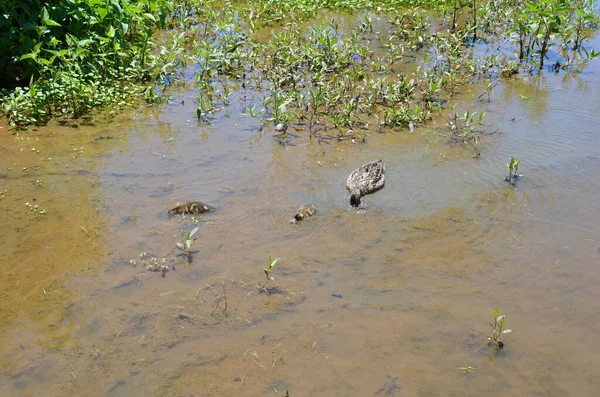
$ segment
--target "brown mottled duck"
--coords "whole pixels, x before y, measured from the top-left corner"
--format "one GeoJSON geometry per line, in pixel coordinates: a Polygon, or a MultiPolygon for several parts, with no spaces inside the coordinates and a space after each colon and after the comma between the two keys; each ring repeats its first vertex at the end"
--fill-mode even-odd
{"type": "Polygon", "coordinates": [[[384,176],[385,167],[382,160],[378,160],[366,164],[353,171],[349,176],[347,180],[346,187],[351,194],[350,199],[350,203],[353,207],[357,207],[360,205],[362,196],[372,193],[384,187],[385,179],[385,174],[384,176]]]}
{"type": "Polygon", "coordinates": [[[295,217],[290,220],[290,223],[296,223],[310,217],[315,214],[316,210],[315,206],[311,204],[307,204],[302,206],[297,210],[295,215],[293,216],[295,217]]]}
{"type": "Polygon", "coordinates": [[[193,214],[195,215],[205,213],[216,209],[209,205],[199,201],[192,201],[187,203],[183,204],[171,209],[168,211],[169,215],[186,214],[193,214]]]}

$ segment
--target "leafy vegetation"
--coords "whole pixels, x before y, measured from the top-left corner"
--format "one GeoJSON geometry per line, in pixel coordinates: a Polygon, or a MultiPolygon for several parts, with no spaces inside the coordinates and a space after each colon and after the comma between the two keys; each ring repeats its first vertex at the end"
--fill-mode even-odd
{"type": "Polygon", "coordinates": [[[513,157],[511,155],[510,161],[507,165],[508,171],[509,169],[509,173],[508,177],[504,178],[507,181],[514,184],[514,181],[518,178],[523,176],[519,174],[518,175],[518,170],[520,162],[513,157]]]}
{"type": "Polygon", "coordinates": [[[264,267],[265,278],[265,282],[261,285],[257,284],[259,291],[264,291],[268,293],[270,291],[266,288],[266,284],[271,280],[275,280],[274,279],[271,275],[271,273],[273,269],[276,264],[281,258],[272,258],[271,254],[269,253],[268,259],[267,261],[268,265],[265,269],[264,267]]]}
{"type": "Polygon", "coordinates": [[[494,320],[493,323],[488,323],[493,330],[493,336],[488,338],[488,345],[493,348],[497,351],[501,350],[504,346],[504,344],[501,340],[502,335],[507,334],[513,331],[509,329],[504,329],[506,315],[500,315],[498,306],[492,312],[494,320]]]}
{"type": "Polygon", "coordinates": [[[193,238],[194,234],[199,230],[197,226],[188,233],[180,230],[181,242],[176,242],[176,245],[181,251],[187,255],[189,263],[191,262],[192,250],[191,251],[193,240],[194,242],[195,238],[193,238]]]}
{"type": "Polygon", "coordinates": [[[149,0],[132,2],[89,0],[39,1],[6,0],[0,6],[0,69],[6,72],[0,82],[2,89],[2,110],[12,125],[42,124],[52,117],[65,116],[80,117],[94,107],[110,104],[124,105],[140,92],[141,83],[158,78],[156,69],[159,64],[164,67],[166,62],[158,62],[159,57],[149,52],[156,46],[152,41],[154,28],[166,27],[166,21],[173,9],[167,0],[149,0]]]}
{"type": "Polygon", "coordinates": [[[464,84],[479,78],[493,79],[540,71],[548,64],[553,71],[572,70],[599,55],[585,44],[598,30],[598,15],[592,0],[547,0],[516,2],[509,0],[403,0],[294,0],[253,0],[248,2],[205,0],[147,0],[132,2],[113,0],[22,1],[12,0],[0,4],[1,69],[10,71],[2,81],[1,108],[11,125],[43,124],[51,117],[82,117],[95,107],[117,108],[137,103],[138,96],[152,102],[164,99],[165,89],[186,73],[194,73],[196,117],[207,124],[239,93],[247,104],[247,113],[275,129],[282,145],[294,138],[289,129],[278,126],[300,125],[309,131],[310,138],[364,141],[371,126],[381,129],[414,128],[432,118],[464,84]],[[361,13],[354,27],[340,26],[338,19],[304,28],[301,22],[315,17],[324,9],[361,13]],[[265,36],[267,26],[273,33],[265,36]]]}

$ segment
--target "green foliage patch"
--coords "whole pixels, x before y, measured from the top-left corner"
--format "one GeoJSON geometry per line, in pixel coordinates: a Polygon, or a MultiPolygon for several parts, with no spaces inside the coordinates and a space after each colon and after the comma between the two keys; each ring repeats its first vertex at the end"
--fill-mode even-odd
{"type": "MultiPolygon", "coordinates": [[[[260,120],[282,124],[307,121],[308,129],[329,124],[340,131],[339,138],[363,139],[367,134],[354,135],[343,132],[375,123],[382,127],[409,127],[411,131],[451,98],[457,86],[481,77],[492,79],[508,77],[521,72],[534,73],[545,69],[570,71],[600,55],[585,44],[597,33],[599,17],[593,0],[485,0],[255,0],[247,1],[217,0],[50,0],[6,0],[0,4],[0,70],[9,71],[0,77],[0,108],[11,125],[43,124],[52,117],[81,117],[97,107],[113,109],[135,104],[140,96],[149,102],[161,100],[166,88],[192,63],[197,93],[197,119],[209,122],[214,112],[228,105],[232,93],[241,89],[252,97],[247,112],[260,120]],[[316,23],[309,30],[298,23],[320,15],[325,9],[362,15],[355,29],[337,27],[338,22],[316,23]],[[410,63],[416,71],[408,72],[398,65],[410,63]],[[374,28],[375,18],[385,20],[384,24],[374,28]],[[373,51],[375,42],[382,51],[373,51]]],[[[287,139],[284,127],[280,138],[287,139]]]]}
{"type": "Polygon", "coordinates": [[[94,107],[110,104],[124,104],[131,95],[139,91],[139,83],[152,79],[157,62],[156,57],[149,52],[155,46],[152,41],[154,29],[166,26],[166,21],[173,8],[167,0],[146,0],[133,2],[112,0],[73,0],[51,1],[32,0],[28,1],[6,0],[0,6],[0,70],[7,71],[0,82],[3,89],[2,108],[11,125],[42,124],[51,117],[64,115],[79,117],[94,107]]]}

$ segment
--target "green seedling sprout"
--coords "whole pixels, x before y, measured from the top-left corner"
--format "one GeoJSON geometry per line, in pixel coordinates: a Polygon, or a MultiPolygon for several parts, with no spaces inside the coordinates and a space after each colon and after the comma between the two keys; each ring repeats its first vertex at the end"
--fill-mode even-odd
{"type": "Polygon", "coordinates": [[[465,373],[470,373],[468,372],[476,371],[476,368],[473,367],[469,365],[466,365],[462,367],[458,367],[458,369],[465,373]]]}
{"type": "Polygon", "coordinates": [[[507,165],[509,171],[509,175],[504,179],[507,181],[514,184],[514,180],[523,176],[523,175],[518,174],[518,170],[520,162],[520,161],[511,156],[510,161],[507,165]]]}
{"type": "Polygon", "coordinates": [[[262,286],[258,286],[261,291],[269,292],[266,288],[266,284],[271,280],[275,279],[270,275],[272,271],[272,270],[276,264],[281,258],[272,258],[271,252],[270,254],[269,252],[268,261],[268,267],[264,268],[265,277],[266,277],[265,281],[262,286]]]}
{"type": "Polygon", "coordinates": [[[176,244],[178,248],[180,248],[189,258],[191,255],[191,250],[192,242],[196,239],[192,236],[198,231],[198,227],[193,228],[189,233],[183,232],[185,231],[180,231],[181,238],[181,242],[177,242],[176,244]]]}
{"type": "Polygon", "coordinates": [[[504,344],[501,340],[502,335],[507,334],[513,331],[509,329],[504,329],[505,321],[505,315],[500,315],[498,306],[493,310],[491,310],[494,318],[494,322],[488,324],[493,328],[493,333],[492,337],[488,338],[488,346],[493,347],[497,351],[501,350],[504,346],[504,344]]]}

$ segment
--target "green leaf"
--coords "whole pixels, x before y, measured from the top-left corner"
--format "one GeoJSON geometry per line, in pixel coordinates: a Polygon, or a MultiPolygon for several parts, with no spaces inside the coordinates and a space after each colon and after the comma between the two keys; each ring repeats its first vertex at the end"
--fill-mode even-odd
{"type": "Polygon", "coordinates": [[[45,8],[47,7],[43,7],[42,10],[41,15],[41,19],[45,26],[56,26],[60,27],[61,25],[55,21],[51,19],[47,9],[45,8]]]}
{"type": "Polygon", "coordinates": [[[186,243],[185,241],[187,249],[190,249],[191,248],[192,240],[186,240],[186,243]]]}
{"type": "Polygon", "coordinates": [[[497,317],[496,320],[497,325],[501,328],[503,327],[505,320],[505,315],[501,315],[497,317]]]}
{"type": "Polygon", "coordinates": [[[83,40],[79,40],[78,43],[79,46],[84,47],[91,43],[93,43],[93,40],[91,39],[81,39],[83,40]]]}
{"type": "Polygon", "coordinates": [[[180,249],[184,249],[184,247],[182,243],[178,242],[176,244],[180,249]]]}
{"type": "Polygon", "coordinates": [[[23,54],[20,58],[20,60],[28,59],[32,59],[36,60],[37,58],[37,54],[35,53],[26,53],[28,54],[23,54]]]}
{"type": "Polygon", "coordinates": [[[51,60],[49,60],[41,57],[37,59],[38,62],[43,64],[47,66],[52,64],[55,57],[52,57],[51,60]]]}
{"type": "Polygon", "coordinates": [[[150,21],[156,22],[156,18],[152,14],[148,13],[144,13],[143,16],[147,19],[152,20],[150,21]]]}
{"type": "Polygon", "coordinates": [[[112,38],[114,37],[116,32],[115,28],[111,25],[108,29],[106,33],[107,37],[112,38]]]}
{"type": "Polygon", "coordinates": [[[492,311],[494,318],[495,320],[498,317],[499,313],[499,308],[497,307],[493,310],[492,311]]]}
{"type": "Polygon", "coordinates": [[[197,227],[193,229],[192,230],[189,234],[189,238],[190,238],[198,231],[198,227],[197,227]]]}
{"type": "Polygon", "coordinates": [[[55,26],[60,27],[63,26],[53,20],[49,19],[42,19],[42,22],[47,26],[55,26]]]}

